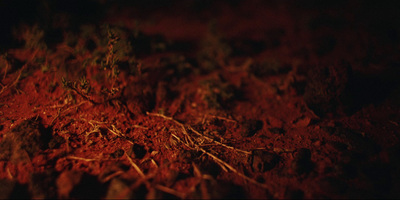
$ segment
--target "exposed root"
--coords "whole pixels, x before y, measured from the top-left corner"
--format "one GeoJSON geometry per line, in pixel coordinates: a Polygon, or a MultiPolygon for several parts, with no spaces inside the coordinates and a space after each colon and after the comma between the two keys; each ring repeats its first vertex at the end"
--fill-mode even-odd
{"type": "Polygon", "coordinates": [[[237,121],[235,120],[224,117],[217,116],[208,114],[205,114],[204,118],[209,117],[207,116],[211,117],[216,118],[220,120],[222,120],[233,123],[237,123],[237,121]]]}
{"type": "Polygon", "coordinates": [[[112,124],[111,127],[112,127],[112,131],[108,126],[107,129],[108,130],[112,133],[118,137],[124,137],[124,135],[121,131],[117,129],[115,125],[112,124]]]}

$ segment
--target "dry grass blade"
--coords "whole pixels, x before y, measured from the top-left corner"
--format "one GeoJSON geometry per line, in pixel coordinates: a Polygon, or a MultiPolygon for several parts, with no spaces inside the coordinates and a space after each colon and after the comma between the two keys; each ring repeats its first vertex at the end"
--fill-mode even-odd
{"type": "Polygon", "coordinates": [[[212,154],[201,148],[199,148],[199,150],[206,154],[215,160],[220,166],[222,165],[227,168],[234,173],[238,175],[248,181],[254,184],[263,188],[269,189],[268,185],[260,183],[253,179],[241,173],[233,167],[227,163],[216,156],[212,154]]]}
{"type": "Polygon", "coordinates": [[[250,155],[251,153],[251,152],[235,148],[231,146],[229,146],[220,142],[217,141],[202,134],[197,131],[190,126],[188,126],[189,129],[196,134],[201,137],[205,138],[210,141],[222,146],[226,148],[230,149],[243,153],[250,155]]]}
{"type": "Polygon", "coordinates": [[[136,163],[133,162],[133,161],[125,151],[125,156],[126,156],[129,162],[135,170],[141,177],[141,179],[137,181],[134,185],[136,187],[142,183],[144,182],[145,183],[147,188],[149,189],[153,187],[154,188],[163,192],[173,195],[182,199],[186,198],[186,194],[179,192],[171,188],[158,184],[157,184],[153,186],[150,184],[148,180],[154,176],[155,174],[156,173],[152,174],[146,176],[136,163]]]}
{"type": "MultiPolygon", "coordinates": [[[[236,169],[235,168],[216,156],[209,152],[204,149],[197,144],[194,144],[194,146],[189,145],[187,142],[183,142],[183,140],[176,135],[171,133],[171,135],[175,138],[180,142],[189,148],[193,149],[198,150],[211,157],[224,171],[228,172],[228,170],[234,173],[243,178],[251,183],[263,188],[268,189],[269,189],[268,185],[260,183],[253,179],[241,173],[236,169]]],[[[161,114],[147,113],[147,115],[161,117],[167,120],[171,121],[184,128],[183,124],[170,117],[165,116],[161,114]]],[[[204,136],[189,126],[190,129],[195,133],[200,136],[204,137],[204,136]]],[[[185,129],[183,132],[186,135],[190,137],[185,129]]],[[[234,147],[232,147],[228,149],[232,149],[234,147]]],[[[210,139],[212,138],[207,138],[210,139]]]]}
{"type": "Polygon", "coordinates": [[[235,120],[224,117],[218,116],[207,114],[206,113],[205,118],[209,116],[210,117],[216,118],[220,120],[222,120],[233,123],[237,123],[237,121],[235,121],[235,120]]]}
{"type": "Polygon", "coordinates": [[[112,129],[111,131],[111,129],[107,127],[108,130],[112,133],[118,137],[121,137],[125,135],[121,132],[121,131],[117,129],[115,125],[111,125],[112,129]]]}
{"type": "MultiPolygon", "coordinates": [[[[243,153],[250,155],[251,153],[251,152],[235,148],[231,146],[224,144],[206,136],[200,133],[193,128],[189,125],[188,124],[188,129],[199,136],[206,139],[211,142],[213,142],[226,148],[230,149],[243,153]]],[[[161,117],[165,119],[169,120],[175,123],[179,126],[181,127],[183,133],[187,136],[189,135],[184,125],[171,117],[168,117],[162,114],[152,113],[148,113],[147,111],[147,115],[161,117]]],[[[190,136],[187,138],[189,139],[191,143],[193,143],[193,139],[192,141],[190,136]]]]}
{"type": "Polygon", "coordinates": [[[79,157],[73,156],[68,156],[65,158],[69,159],[78,160],[90,162],[99,160],[100,159],[86,158],[79,157]]]}
{"type": "Polygon", "coordinates": [[[143,172],[133,161],[126,152],[125,150],[125,155],[129,162],[132,166],[142,178],[145,178],[146,177],[143,172]]]}
{"type": "Polygon", "coordinates": [[[162,114],[152,113],[146,112],[147,115],[151,116],[155,116],[160,117],[173,122],[178,125],[181,129],[182,132],[185,136],[185,138],[187,141],[188,139],[190,143],[193,147],[194,143],[193,140],[192,140],[187,131],[184,125],[171,117],[168,117],[162,114]]]}

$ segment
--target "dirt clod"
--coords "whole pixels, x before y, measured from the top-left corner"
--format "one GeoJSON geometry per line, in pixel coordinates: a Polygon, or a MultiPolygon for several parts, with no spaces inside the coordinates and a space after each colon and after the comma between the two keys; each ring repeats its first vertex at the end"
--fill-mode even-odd
{"type": "Polygon", "coordinates": [[[24,121],[15,127],[9,132],[5,136],[0,145],[0,149],[1,151],[0,156],[0,160],[10,160],[14,162],[27,161],[40,151],[49,148],[48,144],[52,136],[49,130],[47,129],[41,124],[40,119],[33,118],[24,121]]]}
{"type": "Polygon", "coordinates": [[[325,116],[328,114],[338,115],[342,115],[349,110],[348,106],[351,106],[351,96],[349,92],[351,87],[352,71],[351,66],[347,63],[340,63],[334,65],[322,66],[311,69],[308,76],[308,82],[306,86],[304,95],[304,99],[310,109],[312,109],[317,115],[321,116],[325,116]]]}

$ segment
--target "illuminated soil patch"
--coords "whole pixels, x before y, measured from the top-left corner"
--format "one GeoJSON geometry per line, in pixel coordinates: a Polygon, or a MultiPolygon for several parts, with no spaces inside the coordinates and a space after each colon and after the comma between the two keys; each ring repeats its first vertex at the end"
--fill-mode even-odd
{"type": "Polygon", "coordinates": [[[397,3],[380,3],[329,1],[288,2],[274,1],[198,1],[111,1],[2,1],[0,77],[0,198],[148,198],[216,199],[227,198],[264,199],[291,198],[399,198],[400,176],[400,148],[399,141],[400,105],[399,68],[400,26],[397,3]]]}

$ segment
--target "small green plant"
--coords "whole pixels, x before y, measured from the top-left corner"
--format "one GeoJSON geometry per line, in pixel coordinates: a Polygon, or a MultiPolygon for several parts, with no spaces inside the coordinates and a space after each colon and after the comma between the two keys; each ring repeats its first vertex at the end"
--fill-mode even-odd
{"type": "MultiPolygon", "coordinates": [[[[120,30],[106,25],[104,29],[107,34],[107,38],[99,42],[106,47],[99,47],[89,60],[83,60],[82,66],[90,65],[90,59],[92,59],[91,63],[95,68],[100,67],[100,70],[90,78],[95,78],[101,86],[101,88],[93,87],[84,75],[77,81],[69,81],[64,78],[61,80],[64,87],[75,92],[77,94],[85,99],[90,101],[95,104],[107,103],[108,101],[117,99],[121,93],[123,86],[121,78],[119,77],[120,73],[120,68],[121,62],[127,61],[131,51],[130,44],[124,39],[119,36],[124,33],[120,30]]],[[[86,27],[88,31],[93,31],[90,27],[86,27]]]]}
{"type": "Polygon", "coordinates": [[[96,104],[97,102],[96,102],[90,97],[91,87],[89,83],[85,77],[82,77],[79,81],[79,83],[67,80],[63,77],[61,81],[64,88],[68,89],[66,90],[71,90],[78,94],[79,95],[84,98],[84,99],[96,104]]]}
{"type": "Polygon", "coordinates": [[[107,32],[107,52],[104,59],[101,60],[101,66],[106,72],[106,77],[110,87],[104,89],[105,92],[108,92],[112,96],[119,92],[122,88],[121,87],[119,78],[120,70],[120,66],[124,61],[129,63],[130,59],[129,57],[134,57],[131,55],[132,49],[130,43],[125,39],[120,36],[125,33],[121,30],[115,27],[111,27],[108,25],[104,25],[107,32]]]}
{"type": "Polygon", "coordinates": [[[114,88],[120,72],[118,66],[119,57],[116,55],[117,51],[115,47],[115,45],[119,42],[120,38],[109,28],[108,29],[108,43],[107,48],[108,46],[108,52],[105,59],[101,63],[102,68],[107,71],[107,76],[111,81],[111,90],[115,90],[114,88]]]}

